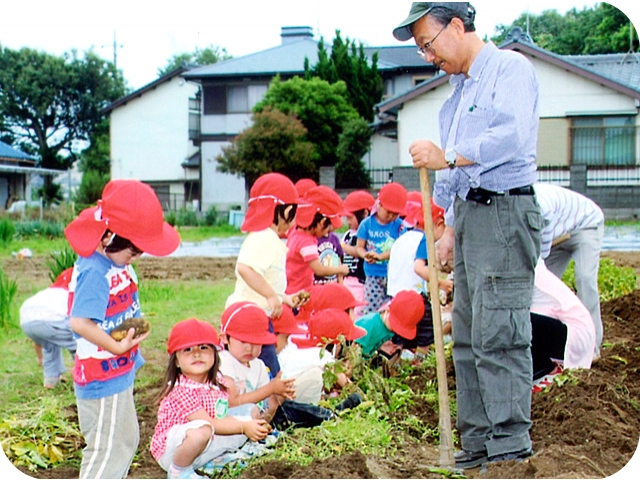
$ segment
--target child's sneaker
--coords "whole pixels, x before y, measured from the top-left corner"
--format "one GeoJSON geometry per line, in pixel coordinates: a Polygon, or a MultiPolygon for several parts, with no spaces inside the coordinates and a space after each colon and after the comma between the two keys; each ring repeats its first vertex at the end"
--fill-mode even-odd
{"type": "Polygon", "coordinates": [[[556,365],[556,367],[548,374],[538,379],[533,382],[532,393],[536,393],[542,391],[553,383],[553,379],[563,371],[561,365],[556,365]]]}

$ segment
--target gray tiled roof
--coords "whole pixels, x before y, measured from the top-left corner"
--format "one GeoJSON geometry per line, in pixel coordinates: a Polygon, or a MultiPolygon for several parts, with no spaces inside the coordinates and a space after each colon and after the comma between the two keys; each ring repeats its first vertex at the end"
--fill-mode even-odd
{"type": "Polygon", "coordinates": [[[621,84],[634,89],[640,92],[640,54],[636,53],[628,54],[611,54],[589,55],[569,55],[563,56],[563,58],[579,65],[584,68],[592,71],[621,84]]]}
{"type": "MultiPolygon", "coordinates": [[[[278,73],[294,75],[303,72],[305,58],[309,59],[310,66],[317,63],[318,42],[310,38],[305,38],[244,56],[193,69],[183,74],[184,78],[222,77],[246,75],[250,76],[267,75],[278,73]]],[[[394,47],[364,47],[365,54],[369,57],[377,50],[379,59],[377,68],[381,71],[405,68],[417,68],[426,69],[429,65],[415,54],[416,46],[398,46],[394,47]]],[[[327,44],[326,49],[330,51],[331,46],[327,44]]]]}
{"type": "Polygon", "coordinates": [[[16,149],[5,143],[0,141],[0,159],[13,159],[23,161],[28,161],[35,162],[35,158],[21,151],[16,149]]]}

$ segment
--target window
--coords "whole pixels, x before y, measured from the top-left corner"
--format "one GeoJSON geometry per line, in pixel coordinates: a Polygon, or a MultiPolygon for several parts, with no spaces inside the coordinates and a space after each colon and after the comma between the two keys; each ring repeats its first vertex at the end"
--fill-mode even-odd
{"type": "Polygon", "coordinates": [[[262,99],[268,89],[268,85],[231,85],[227,86],[212,86],[204,87],[204,114],[248,113],[250,113],[255,105],[262,99]]]}
{"type": "Polygon", "coordinates": [[[630,116],[617,116],[613,117],[600,117],[574,118],[572,122],[572,163],[593,166],[628,166],[636,164],[636,128],[634,124],[634,118],[630,116]]]}

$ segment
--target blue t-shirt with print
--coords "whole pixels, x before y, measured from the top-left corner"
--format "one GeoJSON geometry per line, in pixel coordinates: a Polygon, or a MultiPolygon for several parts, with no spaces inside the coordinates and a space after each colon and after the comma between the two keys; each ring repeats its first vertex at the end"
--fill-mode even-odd
{"type": "MultiPolygon", "coordinates": [[[[357,233],[357,238],[365,241],[365,250],[379,253],[383,253],[390,250],[395,240],[399,237],[402,224],[402,220],[398,218],[393,221],[386,224],[381,224],[377,219],[376,215],[374,214],[361,221],[357,233]]],[[[387,277],[387,270],[388,260],[383,261],[378,261],[372,264],[364,261],[364,271],[366,276],[371,277],[387,277]]]]}
{"type": "Polygon", "coordinates": [[[428,253],[426,243],[426,235],[423,233],[422,237],[418,245],[416,252],[416,259],[421,259],[427,261],[428,257],[428,253]]]}
{"type": "MultiPolygon", "coordinates": [[[[71,304],[70,315],[74,317],[89,318],[108,334],[127,319],[141,316],[136,275],[131,265],[120,266],[95,251],[90,257],[79,257],[76,262],[69,287],[71,304]]],[[[87,399],[96,399],[111,396],[123,391],[134,384],[136,370],[144,364],[144,360],[137,347],[121,355],[115,355],[101,348],[75,333],[77,344],[76,356],[73,373],[76,398],[87,399]]]]}

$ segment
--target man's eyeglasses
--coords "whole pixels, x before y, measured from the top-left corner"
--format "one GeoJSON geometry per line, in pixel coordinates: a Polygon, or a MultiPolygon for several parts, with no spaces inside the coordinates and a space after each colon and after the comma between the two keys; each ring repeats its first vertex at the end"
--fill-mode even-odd
{"type": "Polygon", "coordinates": [[[450,23],[449,21],[438,33],[437,33],[431,41],[425,43],[422,47],[418,48],[417,52],[416,52],[418,56],[424,57],[427,53],[428,52],[432,54],[433,55],[435,55],[435,51],[432,46],[432,45],[441,33],[447,28],[450,23]]]}

